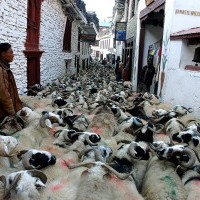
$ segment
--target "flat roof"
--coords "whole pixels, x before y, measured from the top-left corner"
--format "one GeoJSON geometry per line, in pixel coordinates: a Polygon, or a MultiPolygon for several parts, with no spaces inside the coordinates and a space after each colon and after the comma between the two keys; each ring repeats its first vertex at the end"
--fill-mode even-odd
{"type": "Polygon", "coordinates": [[[170,39],[172,40],[181,39],[196,38],[199,38],[200,36],[200,27],[196,27],[189,29],[180,31],[175,33],[173,33],[170,35],[170,39]]]}

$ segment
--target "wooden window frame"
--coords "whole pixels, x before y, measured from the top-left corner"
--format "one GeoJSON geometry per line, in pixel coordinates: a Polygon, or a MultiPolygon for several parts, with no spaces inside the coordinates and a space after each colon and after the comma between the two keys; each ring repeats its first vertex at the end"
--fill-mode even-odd
{"type": "Polygon", "coordinates": [[[72,22],[73,22],[72,18],[68,16],[67,18],[65,30],[63,41],[63,51],[66,52],[71,52],[71,46],[72,30],[72,22]]]}

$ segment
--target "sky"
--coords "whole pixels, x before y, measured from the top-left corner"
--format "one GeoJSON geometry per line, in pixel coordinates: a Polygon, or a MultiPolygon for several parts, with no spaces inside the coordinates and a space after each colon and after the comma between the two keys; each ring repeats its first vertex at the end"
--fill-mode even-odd
{"type": "Polygon", "coordinates": [[[85,2],[86,6],[86,10],[89,11],[95,11],[97,15],[98,19],[99,17],[99,22],[103,22],[105,18],[106,21],[111,21],[112,18],[108,19],[107,17],[112,17],[112,12],[115,0],[82,0],[85,2]]]}

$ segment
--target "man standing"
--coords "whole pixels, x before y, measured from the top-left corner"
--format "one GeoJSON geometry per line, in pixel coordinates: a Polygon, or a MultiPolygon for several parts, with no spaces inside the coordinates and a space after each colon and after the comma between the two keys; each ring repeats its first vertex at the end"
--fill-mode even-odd
{"type": "Polygon", "coordinates": [[[20,99],[18,93],[15,80],[12,72],[10,68],[10,64],[9,63],[13,61],[14,56],[13,51],[10,44],[6,43],[0,43],[0,121],[1,121],[7,116],[14,116],[18,110],[19,111],[23,107],[20,99]]]}
{"type": "Polygon", "coordinates": [[[153,56],[151,55],[149,55],[147,59],[147,65],[142,68],[142,71],[139,83],[139,92],[150,92],[150,86],[152,85],[152,81],[155,74],[155,69],[153,65],[153,56]]]}

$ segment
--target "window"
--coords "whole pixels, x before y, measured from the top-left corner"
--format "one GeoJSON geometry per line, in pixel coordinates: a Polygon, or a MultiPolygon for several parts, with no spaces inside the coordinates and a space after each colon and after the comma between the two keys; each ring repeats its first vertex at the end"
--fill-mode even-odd
{"type": "Polygon", "coordinates": [[[72,33],[71,35],[72,31],[72,19],[69,17],[67,17],[66,25],[65,30],[64,38],[63,43],[63,50],[67,51],[71,51],[71,37],[72,33]]]}

